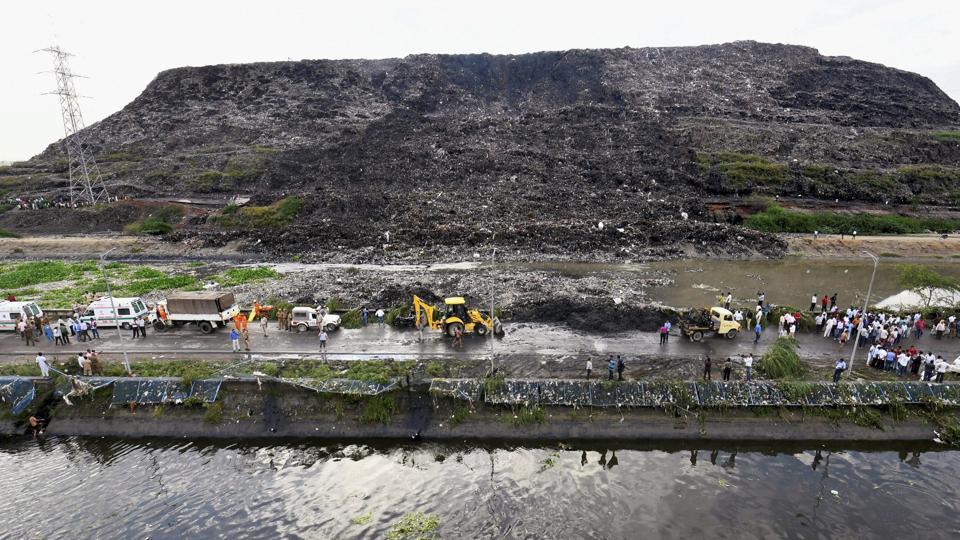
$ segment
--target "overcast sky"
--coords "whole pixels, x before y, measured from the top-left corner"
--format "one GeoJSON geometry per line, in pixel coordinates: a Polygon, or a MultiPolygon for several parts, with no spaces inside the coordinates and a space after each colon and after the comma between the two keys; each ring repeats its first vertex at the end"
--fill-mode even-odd
{"type": "Polygon", "coordinates": [[[589,48],[697,45],[747,39],[813,46],[823,54],[849,56],[927,75],[956,100],[960,99],[960,0],[807,0],[800,2],[731,0],[575,1],[485,0],[481,2],[444,1],[358,0],[333,2],[170,0],[164,2],[47,0],[43,2],[5,2],[0,11],[0,74],[0,161],[28,159],[64,135],[56,96],[40,95],[55,88],[53,74],[37,74],[52,67],[49,55],[31,52],[55,43],[74,53],[73,70],[90,78],[77,80],[77,92],[89,97],[80,103],[88,126],[116,111],[136,97],[160,70],[181,66],[295,59],[396,57],[414,53],[514,53],[575,48],[589,48]]]}

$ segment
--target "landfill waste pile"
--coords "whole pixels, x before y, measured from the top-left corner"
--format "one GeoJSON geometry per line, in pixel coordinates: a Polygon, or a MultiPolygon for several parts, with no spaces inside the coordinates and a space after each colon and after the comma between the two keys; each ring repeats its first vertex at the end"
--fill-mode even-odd
{"type": "MultiPolygon", "coordinates": [[[[844,57],[827,57],[808,47],[748,42],[693,47],[579,50],[498,56],[424,54],[384,60],[312,60],[177,68],[161,72],[132,103],[84,131],[101,164],[108,189],[122,201],[105,207],[57,208],[0,213],[0,228],[22,233],[121,231],[164,234],[168,240],[215,249],[230,245],[246,253],[307,261],[334,258],[346,261],[463,261],[497,246],[499,260],[637,260],[694,256],[781,256],[786,244],[775,236],[750,230],[713,214],[706,200],[740,201],[752,196],[864,201],[882,207],[887,201],[929,205],[951,205],[960,173],[960,145],[956,144],[960,107],[923,76],[844,57]]],[[[56,143],[29,161],[0,168],[0,182],[12,193],[53,198],[62,190],[67,167],[62,144],[56,143]]]]}

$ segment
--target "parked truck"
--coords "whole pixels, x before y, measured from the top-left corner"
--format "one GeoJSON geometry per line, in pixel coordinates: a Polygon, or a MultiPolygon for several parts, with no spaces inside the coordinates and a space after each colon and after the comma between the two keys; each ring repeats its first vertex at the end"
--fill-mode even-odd
{"type": "Polygon", "coordinates": [[[154,322],[154,328],[158,331],[164,331],[172,327],[177,327],[189,324],[193,324],[202,332],[206,334],[212,333],[215,329],[227,326],[240,311],[239,307],[236,303],[232,292],[226,291],[211,291],[207,292],[184,292],[174,293],[168,296],[165,301],[158,303],[157,310],[157,318],[154,322]]]}
{"type": "Polygon", "coordinates": [[[722,307],[712,307],[708,310],[696,310],[689,312],[679,320],[679,327],[682,333],[694,342],[700,342],[706,337],[723,336],[729,339],[734,339],[742,329],[740,323],[734,320],[734,316],[732,312],[722,307]]]}

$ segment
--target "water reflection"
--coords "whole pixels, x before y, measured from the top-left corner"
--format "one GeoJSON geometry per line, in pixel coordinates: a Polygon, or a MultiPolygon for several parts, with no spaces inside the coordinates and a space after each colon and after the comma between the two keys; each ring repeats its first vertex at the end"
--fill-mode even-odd
{"type": "Polygon", "coordinates": [[[183,537],[202,538],[214,536],[381,537],[404,512],[422,511],[440,516],[443,537],[612,538],[646,536],[730,536],[733,522],[737,537],[861,537],[882,534],[916,536],[915,523],[940,523],[942,528],[924,530],[924,537],[956,534],[957,490],[952,479],[960,461],[960,453],[926,446],[848,449],[787,446],[641,446],[580,444],[537,448],[509,445],[442,445],[425,443],[382,446],[363,444],[217,444],[204,442],[150,441],[136,443],[105,439],[53,438],[43,441],[8,441],[0,446],[0,530],[10,536],[183,537]],[[24,508],[48,508],[52,503],[58,512],[42,512],[29,525],[17,517],[24,508]],[[90,512],[90,501],[111,501],[110,512],[90,512]],[[370,514],[372,522],[358,526],[350,518],[370,514]],[[900,512],[890,512],[890,501],[896,501],[900,512]]]}

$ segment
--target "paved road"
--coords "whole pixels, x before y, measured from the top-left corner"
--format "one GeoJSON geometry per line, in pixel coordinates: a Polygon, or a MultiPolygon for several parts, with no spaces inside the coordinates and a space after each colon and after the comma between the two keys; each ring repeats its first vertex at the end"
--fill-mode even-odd
{"type": "MultiPolygon", "coordinates": [[[[340,330],[331,335],[327,350],[338,358],[401,357],[449,357],[472,358],[489,356],[491,352],[500,357],[584,357],[590,355],[623,354],[633,358],[697,359],[708,354],[715,358],[750,353],[761,355],[776,338],[776,332],[766,331],[759,344],[753,345],[751,336],[743,334],[734,340],[715,338],[696,343],[674,335],[666,346],[659,346],[659,336],[652,332],[631,332],[603,335],[580,332],[561,325],[529,324],[507,324],[507,336],[502,339],[465,338],[463,349],[453,350],[446,339],[437,332],[426,332],[421,343],[415,330],[399,330],[375,325],[355,330],[340,330]]],[[[145,339],[130,340],[126,334],[122,343],[133,359],[156,358],[217,358],[232,357],[227,330],[205,336],[190,326],[162,333],[150,332],[145,339]]],[[[55,347],[44,339],[38,347],[26,347],[23,341],[11,333],[0,334],[0,364],[30,361],[39,349],[51,357],[73,353],[92,347],[109,356],[123,351],[114,329],[101,329],[102,339],[88,344],[73,342],[69,346],[55,347]]],[[[252,352],[267,355],[315,355],[318,351],[316,333],[281,332],[272,327],[264,338],[258,326],[251,334],[252,352]]],[[[811,334],[798,335],[802,357],[818,364],[831,365],[841,353],[834,341],[811,334]]],[[[917,344],[919,350],[932,350],[951,362],[960,352],[960,339],[937,339],[925,335],[917,344]]],[[[858,363],[865,359],[866,349],[860,348],[858,363]]],[[[852,349],[849,345],[841,352],[847,359],[852,349]]]]}

